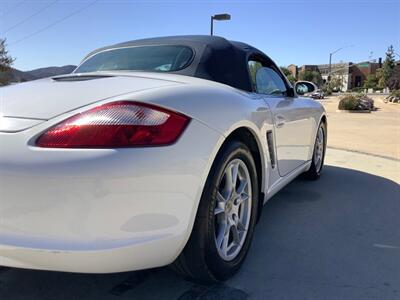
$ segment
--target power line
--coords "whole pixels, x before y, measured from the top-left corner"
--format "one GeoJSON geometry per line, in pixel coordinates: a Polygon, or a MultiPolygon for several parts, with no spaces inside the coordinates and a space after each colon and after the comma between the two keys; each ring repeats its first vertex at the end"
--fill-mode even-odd
{"type": "Polygon", "coordinates": [[[74,16],[78,14],[84,10],[90,7],[96,3],[100,1],[101,0],[94,0],[87,5],[78,10],[75,11],[56,21],[24,37],[20,39],[15,41],[16,42],[9,43],[9,45],[13,45],[17,44],[38,34],[62,22],[69,18],[74,16]]]}
{"type": "Polygon", "coordinates": [[[58,2],[60,0],[55,0],[38,11],[24,19],[3,31],[3,35],[4,34],[10,31],[24,23],[28,21],[34,17],[38,15],[44,11],[58,2]]]}

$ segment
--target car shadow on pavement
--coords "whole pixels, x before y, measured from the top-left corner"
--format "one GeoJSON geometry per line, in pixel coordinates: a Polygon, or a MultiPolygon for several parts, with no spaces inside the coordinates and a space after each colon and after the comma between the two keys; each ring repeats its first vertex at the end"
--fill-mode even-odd
{"type": "Polygon", "coordinates": [[[207,286],[185,280],[176,275],[168,268],[162,268],[143,271],[101,275],[77,274],[4,268],[0,268],[0,299],[58,299],[234,299],[364,299],[400,299],[400,189],[398,184],[387,179],[358,171],[330,166],[326,166],[323,175],[319,181],[309,181],[299,178],[286,187],[266,204],[256,230],[253,243],[245,263],[239,273],[225,283],[207,286]]]}

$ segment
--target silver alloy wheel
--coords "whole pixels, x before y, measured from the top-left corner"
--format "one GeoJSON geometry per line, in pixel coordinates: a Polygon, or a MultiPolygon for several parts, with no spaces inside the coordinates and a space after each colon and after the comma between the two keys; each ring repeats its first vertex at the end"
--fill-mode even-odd
{"type": "Polygon", "coordinates": [[[221,258],[226,261],[230,261],[236,258],[243,246],[246,238],[250,222],[252,206],[252,188],[250,174],[246,165],[241,159],[234,159],[227,165],[219,182],[217,188],[217,193],[216,206],[214,210],[215,238],[216,247],[221,258]]]}
{"type": "Polygon", "coordinates": [[[324,134],[324,130],[322,126],[320,126],[318,130],[318,132],[315,145],[314,154],[314,161],[317,172],[319,173],[322,167],[322,164],[324,152],[324,145],[325,139],[324,134]]]}

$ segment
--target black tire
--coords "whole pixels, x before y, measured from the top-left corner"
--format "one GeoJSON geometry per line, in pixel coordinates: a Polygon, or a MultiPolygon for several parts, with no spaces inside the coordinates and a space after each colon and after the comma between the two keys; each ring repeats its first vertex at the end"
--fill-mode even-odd
{"type": "Polygon", "coordinates": [[[240,142],[233,141],[223,147],[214,162],[204,188],[198,209],[193,229],[190,238],[181,254],[172,265],[173,269],[182,275],[193,280],[207,283],[225,280],[237,272],[244,260],[248,252],[252,239],[257,218],[257,212],[259,195],[256,168],[255,163],[250,151],[246,145],[240,142]],[[226,166],[234,159],[239,159],[243,161],[248,169],[251,180],[252,195],[251,200],[251,211],[248,231],[241,250],[233,260],[229,261],[223,260],[218,252],[215,240],[215,229],[214,210],[216,205],[216,201],[217,186],[224,171],[226,166]]]}
{"type": "Polygon", "coordinates": [[[316,158],[315,154],[317,150],[316,148],[317,142],[317,137],[316,137],[312,159],[311,166],[309,170],[304,174],[306,179],[312,180],[316,180],[320,178],[323,169],[326,150],[327,134],[327,127],[325,123],[321,122],[319,126],[317,132],[318,136],[318,132],[321,128],[323,131],[323,150],[320,168],[316,163],[316,158]]]}

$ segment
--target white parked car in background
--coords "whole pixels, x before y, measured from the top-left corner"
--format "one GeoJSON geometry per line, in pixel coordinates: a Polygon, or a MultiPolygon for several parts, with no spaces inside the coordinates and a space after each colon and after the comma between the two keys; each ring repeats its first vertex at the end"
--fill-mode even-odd
{"type": "Polygon", "coordinates": [[[312,87],[293,88],[273,61],[262,52],[246,44],[208,36],[180,36],[133,41],[99,49],[88,55],[72,74],[0,88],[0,265],[36,269],[94,273],[104,273],[143,269],[173,264],[175,269],[191,277],[208,281],[223,280],[236,272],[245,259],[263,204],[288,183],[302,173],[312,179],[319,178],[323,166],[327,133],[327,120],[323,107],[313,99],[299,97],[298,93],[313,92],[312,87]]]}
{"type": "Polygon", "coordinates": [[[324,92],[320,89],[318,89],[312,93],[311,92],[311,96],[310,94],[311,98],[316,99],[320,99],[318,100],[324,99],[325,95],[324,92]]]}

